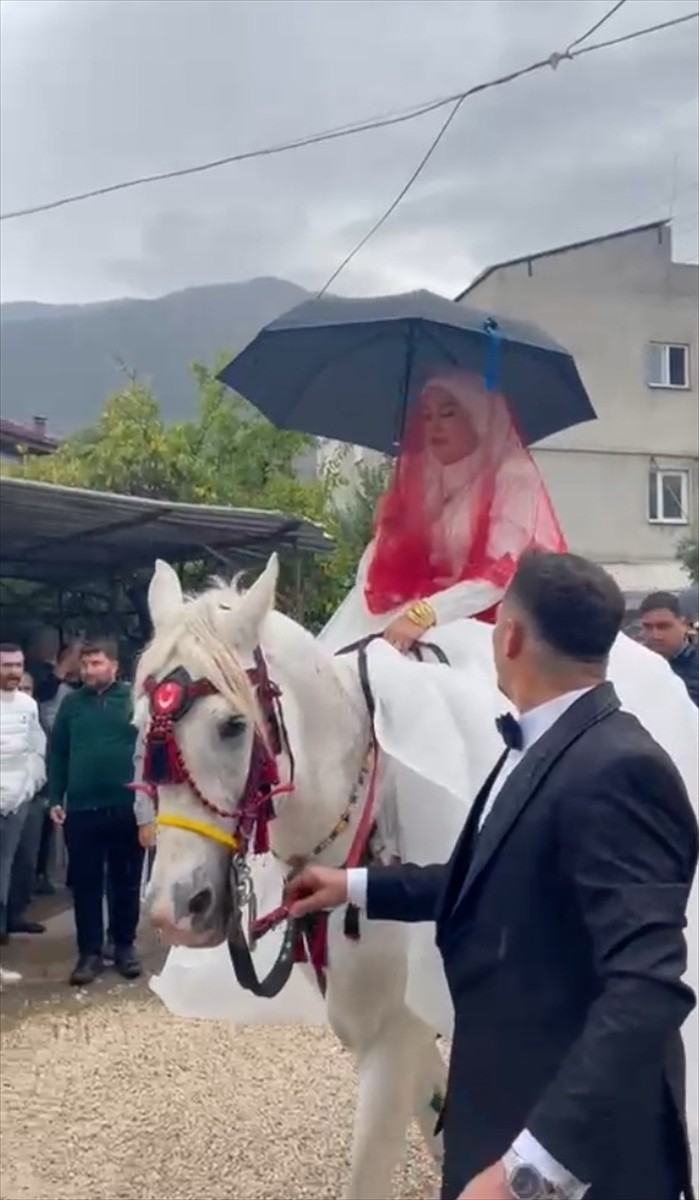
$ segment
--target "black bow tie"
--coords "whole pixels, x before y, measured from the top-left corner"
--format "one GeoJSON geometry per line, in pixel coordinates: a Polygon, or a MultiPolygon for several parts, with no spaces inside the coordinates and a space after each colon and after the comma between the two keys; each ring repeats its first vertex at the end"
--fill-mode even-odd
{"type": "Polygon", "coordinates": [[[508,750],[522,751],[523,747],[523,732],[520,724],[512,714],[507,713],[496,718],[496,726],[508,750]]]}

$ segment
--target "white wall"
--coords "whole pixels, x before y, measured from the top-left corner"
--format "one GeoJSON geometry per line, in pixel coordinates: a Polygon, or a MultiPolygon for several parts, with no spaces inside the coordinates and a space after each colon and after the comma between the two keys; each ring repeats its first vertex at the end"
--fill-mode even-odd
{"type": "Polygon", "coordinates": [[[462,303],[535,322],[572,352],[599,418],[541,442],[537,457],[573,547],[606,563],[647,565],[649,575],[661,564],[666,564],[668,579],[677,572],[674,558],[677,541],[688,528],[647,522],[648,474],[653,456],[660,467],[690,467],[690,517],[696,522],[699,442],[698,337],[699,313],[699,267],[672,263],[670,231],[663,227],[609,239],[498,269],[472,288],[462,303]],[[649,389],[645,381],[645,350],[649,341],[674,342],[690,345],[690,389],[684,390],[649,389]]]}

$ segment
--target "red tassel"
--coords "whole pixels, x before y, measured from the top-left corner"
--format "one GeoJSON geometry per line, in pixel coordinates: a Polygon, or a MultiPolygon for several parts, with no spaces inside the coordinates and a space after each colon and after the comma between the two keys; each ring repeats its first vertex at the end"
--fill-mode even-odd
{"type": "Polygon", "coordinates": [[[173,735],[169,734],[166,740],[167,766],[170,782],[175,783],[182,783],[185,777],[182,768],[182,762],[177,744],[173,735]]]}
{"type": "Polygon", "coordinates": [[[255,826],[253,850],[253,854],[260,855],[268,853],[270,847],[269,844],[268,813],[266,810],[266,802],[263,802],[261,806],[255,822],[255,826]]]}
{"type": "Polygon", "coordinates": [[[155,727],[148,735],[144,759],[143,774],[144,781],[156,784],[175,784],[185,782],[187,777],[177,743],[171,728],[155,727]]]}

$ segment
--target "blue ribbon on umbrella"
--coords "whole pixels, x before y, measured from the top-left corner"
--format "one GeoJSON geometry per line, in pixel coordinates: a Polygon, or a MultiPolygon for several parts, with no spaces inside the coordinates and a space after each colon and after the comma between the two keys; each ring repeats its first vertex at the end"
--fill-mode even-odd
{"type": "Polygon", "coordinates": [[[484,327],[487,337],[484,376],[485,389],[490,392],[497,390],[500,378],[502,339],[497,321],[493,318],[488,318],[484,323],[484,327]]]}

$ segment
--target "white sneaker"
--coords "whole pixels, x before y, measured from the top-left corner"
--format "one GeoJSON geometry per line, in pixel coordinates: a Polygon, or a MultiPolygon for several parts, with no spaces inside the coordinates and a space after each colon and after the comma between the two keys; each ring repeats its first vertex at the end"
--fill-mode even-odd
{"type": "Polygon", "coordinates": [[[0,966],[0,991],[4,984],[15,984],[21,981],[22,977],[20,973],[7,970],[0,966]]]}

